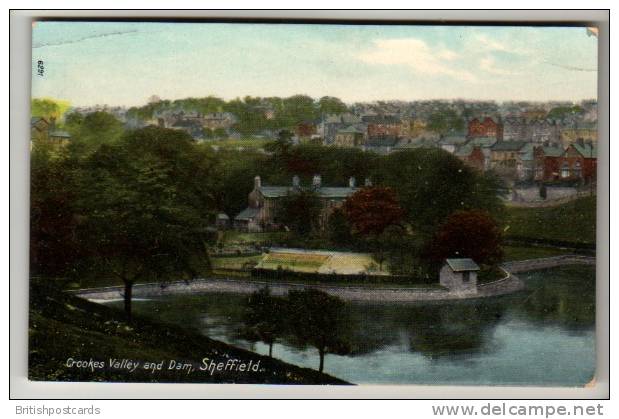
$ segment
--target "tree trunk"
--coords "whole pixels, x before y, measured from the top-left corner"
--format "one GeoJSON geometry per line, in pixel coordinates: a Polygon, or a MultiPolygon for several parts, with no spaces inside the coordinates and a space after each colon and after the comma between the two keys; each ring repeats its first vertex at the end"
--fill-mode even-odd
{"type": "Polygon", "coordinates": [[[132,292],[133,282],[131,281],[125,281],[124,298],[124,307],[125,313],[129,322],[131,322],[132,316],[131,308],[132,296],[132,292]]]}
{"type": "Polygon", "coordinates": [[[273,343],[274,342],[270,342],[269,345],[269,357],[272,357],[273,343]]]}
{"type": "Polygon", "coordinates": [[[320,359],[319,368],[319,372],[323,372],[324,364],[324,358],[325,354],[324,349],[319,349],[319,355],[320,359]]]}

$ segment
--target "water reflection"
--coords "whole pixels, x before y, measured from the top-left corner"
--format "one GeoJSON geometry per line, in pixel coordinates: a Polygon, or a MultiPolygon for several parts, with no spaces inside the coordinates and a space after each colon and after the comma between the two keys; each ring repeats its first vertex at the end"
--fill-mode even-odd
{"type": "MultiPolygon", "coordinates": [[[[347,336],[351,350],[346,356],[331,355],[326,363],[327,372],[355,382],[366,382],[510,384],[583,384],[590,379],[594,369],[595,271],[590,267],[576,266],[536,272],[521,277],[527,282],[527,290],[514,295],[490,299],[444,303],[404,304],[348,304],[349,318],[347,336]]],[[[246,341],[240,332],[245,296],[230,294],[206,294],[202,295],[182,295],[135,304],[136,311],[163,321],[196,328],[211,337],[263,353],[264,345],[246,341]]],[[[276,347],[275,356],[289,362],[315,368],[318,360],[313,350],[294,347],[292,342],[282,339],[276,347]]]]}

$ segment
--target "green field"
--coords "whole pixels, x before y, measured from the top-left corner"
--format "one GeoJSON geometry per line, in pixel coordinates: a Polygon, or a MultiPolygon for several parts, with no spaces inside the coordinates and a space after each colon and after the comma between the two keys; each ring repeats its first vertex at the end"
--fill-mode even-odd
{"type": "Polygon", "coordinates": [[[578,199],[574,201],[554,207],[534,208],[519,208],[507,207],[506,229],[505,234],[507,239],[514,238],[540,239],[579,244],[595,244],[596,214],[596,197],[592,196],[578,199]]]}

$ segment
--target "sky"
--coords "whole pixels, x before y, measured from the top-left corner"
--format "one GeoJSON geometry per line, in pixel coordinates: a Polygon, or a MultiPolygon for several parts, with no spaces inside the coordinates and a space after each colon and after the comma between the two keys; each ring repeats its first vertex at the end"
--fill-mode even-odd
{"type": "Polygon", "coordinates": [[[103,104],[125,106],[144,105],[152,94],[170,100],[188,97],[217,96],[227,100],[247,96],[290,96],[294,94],[306,94],[313,97],[336,96],[346,102],[385,100],[463,99],[504,101],[513,100],[577,100],[597,98],[597,37],[588,35],[585,27],[502,27],[480,26],[362,25],[191,23],[134,22],[38,22],[33,26],[32,53],[32,96],[66,100],[76,107],[103,104]],[[37,63],[43,60],[44,76],[37,75],[37,63]]]}

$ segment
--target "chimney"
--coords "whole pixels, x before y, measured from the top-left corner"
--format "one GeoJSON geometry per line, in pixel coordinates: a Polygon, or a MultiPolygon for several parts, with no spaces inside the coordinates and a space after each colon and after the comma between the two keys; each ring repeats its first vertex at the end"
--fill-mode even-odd
{"type": "Polygon", "coordinates": [[[292,185],[294,188],[298,188],[300,185],[300,180],[299,176],[295,175],[294,175],[292,179],[292,185]]]}
{"type": "Polygon", "coordinates": [[[312,186],[315,188],[320,188],[321,186],[321,175],[314,175],[312,183],[312,186]]]}
{"type": "Polygon", "coordinates": [[[349,179],[349,187],[351,188],[355,188],[356,184],[356,180],[354,176],[353,178],[352,175],[349,179]]]}
{"type": "Polygon", "coordinates": [[[257,190],[261,189],[261,180],[260,176],[255,176],[254,181],[254,189],[257,190]]]}
{"type": "Polygon", "coordinates": [[[365,179],[365,185],[366,187],[370,187],[372,186],[372,182],[370,178],[368,177],[366,178],[365,179]]]}

